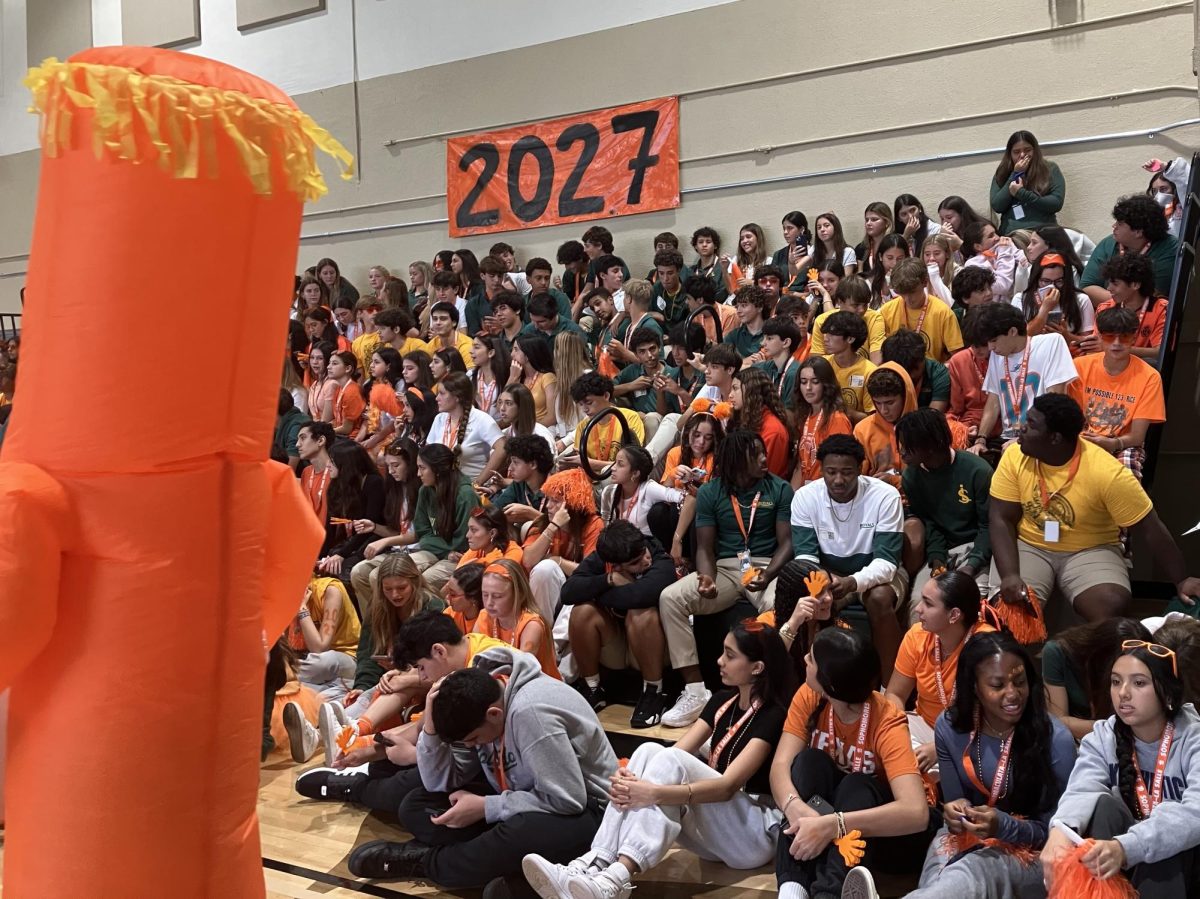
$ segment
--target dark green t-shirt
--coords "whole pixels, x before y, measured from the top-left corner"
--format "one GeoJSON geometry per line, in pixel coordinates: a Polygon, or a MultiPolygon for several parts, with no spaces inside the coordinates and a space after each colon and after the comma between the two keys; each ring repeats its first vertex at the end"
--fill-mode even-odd
{"type": "Polygon", "coordinates": [[[1056,640],[1049,640],[1044,644],[1042,658],[1043,677],[1045,684],[1065,688],[1068,700],[1068,715],[1088,721],[1093,718],[1087,691],[1085,687],[1080,681],[1065,652],[1056,640]]]}
{"type": "Polygon", "coordinates": [[[777,547],[775,527],[777,522],[790,523],[790,508],[794,490],[788,483],[774,475],[769,475],[758,483],[743,490],[736,491],[731,499],[721,478],[715,478],[701,487],[697,495],[695,524],[698,528],[716,527],[714,546],[717,559],[736,558],[746,544],[733,509],[733,502],[738,502],[742,521],[749,531],[749,547],[752,556],[767,557],[773,555],[777,547]],[[755,496],[761,493],[758,504],[751,523],[751,509],[755,496]]]}
{"type": "Polygon", "coordinates": [[[921,387],[917,397],[917,405],[921,408],[929,407],[933,401],[941,401],[949,404],[951,392],[951,381],[947,367],[939,361],[925,357],[925,372],[921,387]]]}

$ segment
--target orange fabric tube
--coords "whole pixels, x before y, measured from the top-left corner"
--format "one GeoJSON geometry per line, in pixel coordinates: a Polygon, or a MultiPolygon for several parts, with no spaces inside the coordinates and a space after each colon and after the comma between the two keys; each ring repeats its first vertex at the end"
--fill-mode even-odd
{"type": "Polygon", "coordinates": [[[263,708],[264,632],[273,640],[294,613],[323,535],[289,469],[268,461],[303,202],[324,190],[311,150],[335,146],[280,90],[232,67],[173,51],[119,47],[86,51],[64,64],[49,60],[28,78],[43,117],[43,153],[22,340],[22,390],[0,458],[0,691],[11,685],[3,888],[5,899],[81,896],[257,897],[265,893],[255,811],[263,708]],[[182,400],[175,391],[180,374],[197,370],[181,337],[196,326],[192,306],[177,298],[201,296],[215,269],[229,285],[222,338],[206,344],[201,383],[182,400]]]}

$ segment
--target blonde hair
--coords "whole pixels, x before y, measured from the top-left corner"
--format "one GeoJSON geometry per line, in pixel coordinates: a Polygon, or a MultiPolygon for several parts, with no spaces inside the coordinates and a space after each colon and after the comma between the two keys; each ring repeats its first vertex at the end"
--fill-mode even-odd
{"type": "Polygon", "coordinates": [[[369,267],[369,271],[374,270],[380,273],[385,281],[391,278],[392,276],[389,270],[385,266],[376,264],[369,267]]]}
{"type": "Polygon", "coordinates": [[[649,281],[641,279],[631,279],[623,285],[626,301],[634,301],[641,307],[649,309],[652,304],[652,296],[653,288],[649,281]]]}
{"type": "Polygon", "coordinates": [[[386,555],[376,572],[376,579],[372,587],[372,603],[368,613],[368,626],[376,654],[390,653],[400,626],[415,614],[426,608],[432,595],[417,565],[407,553],[395,553],[386,555]],[[383,594],[383,583],[386,578],[402,578],[412,586],[412,598],[405,608],[396,608],[383,594]]]}
{"type": "Polygon", "coordinates": [[[922,248],[922,258],[925,250],[931,245],[935,245],[942,249],[945,256],[945,261],[940,268],[940,275],[943,283],[949,286],[958,268],[954,261],[952,247],[949,237],[943,233],[939,232],[927,238],[922,248]]]}
{"type": "Polygon", "coordinates": [[[484,571],[484,577],[493,576],[506,580],[511,584],[514,608],[512,614],[515,619],[519,619],[524,612],[534,612],[545,625],[545,621],[537,610],[537,605],[532,593],[529,582],[523,567],[509,559],[501,558],[490,563],[484,571]],[[501,574],[495,571],[497,567],[504,569],[505,574],[501,574]]]}
{"type": "Polygon", "coordinates": [[[564,424],[579,419],[578,407],[572,398],[568,386],[575,383],[590,367],[585,343],[578,335],[564,331],[555,336],[553,351],[553,368],[560,387],[556,400],[556,409],[557,421],[564,424]]]}

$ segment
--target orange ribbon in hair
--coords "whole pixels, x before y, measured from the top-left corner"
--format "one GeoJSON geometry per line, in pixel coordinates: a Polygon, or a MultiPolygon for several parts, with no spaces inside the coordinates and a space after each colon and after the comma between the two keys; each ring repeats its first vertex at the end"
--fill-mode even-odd
{"type": "Polygon", "coordinates": [[[497,562],[491,562],[485,570],[483,574],[489,574],[503,577],[511,581],[512,577],[510,572],[507,567],[497,562]]]}
{"type": "Polygon", "coordinates": [[[1043,268],[1053,266],[1065,266],[1065,261],[1062,255],[1058,253],[1044,253],[1040,258],[1039,262],[1043,268]]]}

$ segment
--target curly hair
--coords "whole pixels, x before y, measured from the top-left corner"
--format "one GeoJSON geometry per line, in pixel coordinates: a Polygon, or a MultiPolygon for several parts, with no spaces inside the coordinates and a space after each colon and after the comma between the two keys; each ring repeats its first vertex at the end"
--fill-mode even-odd
{"type": "Polygon", "coordinates": [[[758,368],[745,368],[735,373],[734,378],[741,382],[742,408],[735,412],[732,426],[747,429],[756,433],[761,433],[766,411],[772,413],[786,428],[790,445],[795,443],[796,437],[791,420],[769,376],[758,368]]]}
{"type": "Polygon", "coordinates": [[[1162,240],[1168,235],[1168,223],[1161,208],[1154,199],[1143,194],[1135,194],[1119,198],[1112,211],[1112,216],[1115,221],[1126,224],[1130,229],[1141,232],[1145,240],[1152,244],[1162,240]]]}

